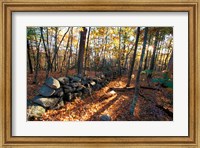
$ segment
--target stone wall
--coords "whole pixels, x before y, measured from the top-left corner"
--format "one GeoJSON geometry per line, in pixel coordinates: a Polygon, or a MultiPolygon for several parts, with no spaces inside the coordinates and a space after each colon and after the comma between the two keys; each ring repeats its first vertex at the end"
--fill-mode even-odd
{"type": "Polygon", "coordinates": [[[69,76],[65,77],[61,77],[57,79],[56,79],[52,77],[47,78],[43,85],[39,90],[38,92],[39,94],[32,99],[29,99],[27,105],[27,116],[28,120],[31,120],[31,118],[41,117],[43,113],[45,113],[46,110],[51,109],[58,109],[64,106],[65,102],[68,101],[73,101],[76,97],[80,97],[82,99],[92,94],[92,92],[96,91],[107,85],[110,81],[117,78],[119,74],[117,71],[108,71],[103,74],[99,74],[99,75],[93,78],[89,77],[69,76]]]}

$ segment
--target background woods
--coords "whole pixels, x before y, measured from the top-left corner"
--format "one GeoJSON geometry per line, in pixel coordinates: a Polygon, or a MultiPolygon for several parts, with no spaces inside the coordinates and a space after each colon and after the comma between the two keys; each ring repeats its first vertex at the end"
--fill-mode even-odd
{"type": "MultiPolygon", "coordinates": [[[[74,97],[75,101],[67,101],[62,109],[46,109],[44,114],[39,118],[34,118],[34,120],[172,120],[173,118],[173,38],[173,27],[27,27],[27,56],[28,90],[28,100],[31,100],[34,96],[38,95],[38,90],[49,77],[52,76],[57,79],[64,77],[71,79],[75,76],[84,80],[92,79],[95,83],[90,82],[91,90],[98,85],[99,89],[93,89],[96,91],[89,91],[88,96],[82,93],[74,97]],[[105,85],[99,80],[108,81],[105,85]],[[98,78],[98,80],[93,80],[98,78]]],[[[81,85],[85,85],[81,79],[81,85]]],[[[63,99],[67,96],[62,96],[63,99]]]]}

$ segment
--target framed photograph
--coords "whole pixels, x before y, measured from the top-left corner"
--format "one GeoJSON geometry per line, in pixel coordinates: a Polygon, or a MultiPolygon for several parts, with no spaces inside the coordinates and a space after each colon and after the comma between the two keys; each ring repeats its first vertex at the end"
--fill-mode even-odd
{"type": "Polygon", "coordinates": [[[174,0],[170,1],[146,0],[138,2],[133,0],[123,1],[114,0],[97,2],[85,0],[81,1],[57,0],[36,1],[10,0],[1,2],[1,18],[0,28],[2,33],[0,42],[1,90],[1,118],[0,122],[1,128],[1,146],[22,147],[41,147],[45,145],[52,147],[92,147],[96,146],[105,147],[180,147],[199,147],[199,103],[199,78],[198,74],[199,68],[199,20],[199,0],[184,1],[174,0]]]}

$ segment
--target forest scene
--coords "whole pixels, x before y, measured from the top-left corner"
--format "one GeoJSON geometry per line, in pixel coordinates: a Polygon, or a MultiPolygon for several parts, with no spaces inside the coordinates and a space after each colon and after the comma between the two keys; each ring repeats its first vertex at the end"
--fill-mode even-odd
{"type": "Polygon", "coordinates": [[[33,27],[31,26],[27,28],[27,121],[173,121],[173,31],[173,27],[137,27],[132,26],[110,27],[105,26],[99,27],[85,26],[87,27],[67,26],[58,27],[56,26],[43,26],[33,27]]]}

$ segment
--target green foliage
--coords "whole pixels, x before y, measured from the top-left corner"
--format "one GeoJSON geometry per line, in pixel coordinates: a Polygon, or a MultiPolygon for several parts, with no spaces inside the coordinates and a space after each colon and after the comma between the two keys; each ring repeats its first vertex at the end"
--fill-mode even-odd
{"type": "Polygon", "coordinates": [[[152,82],[161,84],[162,85],[168,88],[172,88],[173,90],[173,80],[172,80],[168,77],[167,73],[164,73],[163,76],[163,78],[154,78],[153,77],[152,82]]]}
{"type": "Polygon", "coordinates": [[[148,70],[141,71],[141,74],[144,74],[149,75],[153,73],[153,71],[151,70],[146,69],[148,70]]]}

